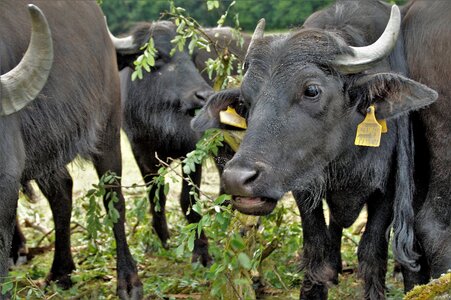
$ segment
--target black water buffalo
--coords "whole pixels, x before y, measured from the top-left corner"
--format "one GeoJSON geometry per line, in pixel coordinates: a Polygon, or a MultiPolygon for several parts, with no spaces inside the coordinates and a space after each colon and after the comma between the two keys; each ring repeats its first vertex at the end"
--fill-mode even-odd
{"type": "MultiPolygon", "coordinates": [[[[122,78],[123,114],[123,127],[128,137],[136,160],[146,184],[150,184],[156,175],[159,168],[159,162],[155,154],[161,159],[165,161],[169,158],[181,158],[194,149],[201,135],[191,129],[190,123],[195,111],[203,106],[208,96],[212,94],[212,89],[200,74],[205,68],[205,61],[219,54],[196,49],[194,57],[190,57],[187,51],[177,51],[173,56],[169,55],[174,45],[170,42],[176,36],[176,27],[172,22],[164,21],[150,23],[144,23],[137,26],[129,36],[120,39],[112,38],[115,42],[118,54],[120,67],[129,66],[122,78]],[[134,67],[133,62],[141,52],[139,48],[149,40],[150,36],[154,39],[155,47],[158,51],[155,64],[150,73],[145,73],[142,80],[130,81],[130,70],[134,67]]],[[[155,185],[149,192],[149,198],[153,219],[152,224],[163,245],[166,246],[169,235],[165,214],[165,207],[166,197],[161,188],[159,195],[160,210],[156,209],[154,198],[156,191],[155,185]]],[[[233,48],[229,50],[243,59],[247,44],[242,48],[236,45],[236,40],[231,36],[230,29],[206,29],[205,32],[222,47],[233,48]]],[[[195,203],[195,199],[190,195],[191,186],[183,180],[180,201],[183,212],[189,223],[198,222],[202,217],[189,208],[195,203]]],[[[193,261],[199,260],[203,265],[207,265],[211,259],[208,253],[208,240],[202,231],[200,238],[196,239],[193,254],[193,261]]],[[[201,174],[200,167],[190,177],[196,186],[200,186],[201,174]]]]}
{"type": "MultiPolygon", "coordinates": [[[[151,182],[157,172],[159,163],[155,156],[156,151],[160,159],[178,158],[193,150],[201,135],[191,130],[189,125],[195,109],[201,107],[206,97],[211,93],[211,89],[198,73],[205,69],[205,60],[216,57],[218,53],[197,50],[192,58],[186,52],[177,52],[172,58],[169,53],[173,46],[170,42],[175,35],[175,28],[172,23],[165,21],[151,23],[144,23],[137,26],[128,37],[119,39],[110,35],[117,49],[119,68],[124,70],[120,73],[124,120],[123,125],[131,143],[133,151],[139,167],[147,184],[151,182]],[[151,32],[158,54],[155,67],[150,74],[146,72],[142,81],[131,82],[130,71],[134,67],[133,63],[137,56],[141,54],[140,46],[149,40],[151,32]]],[[[226,48],[242,60],[250,40],[249,36],[245,35],[243,48],[237,46],[230,28],[203,29],[221,49],[226,48]]],[[[50,187],[57,187],[53,192],[51,188],[43,189],[42,185],[53,178],[43,178],[37,182],[48,198],[58,199],[60,207],[68,206],[72,201],[72,180],[67,170],[61,168],[58,178],[67,183],[65,189],[61,189],[62,183],[49,184],[50,187]]],[[[159,196],[161,210],[156,210],[154,200],[155,188],[149,191],[149,199],[153,216],[153,226],[162,243],[166,247],[169,233],[165,216],[165,206],[166,198],[162,190],[159,196]]],[[[195,201],[189,195],[190,187],[184,181],[180,201],[182,209],[189,222],[197,222],[201,217],[190,208],[195,201]],[[186,215],[187,210],[191,213],[186,215]]],[[[201,238],[195,241],[193,261],[199,260],[205,266],[211,259],[208,253],[208,241],[203,233],[201,238]]],[[[11,256],[15,260],[23,253],[25,240],[20,230],[16,230],[14,247],[11,256]]],[[[70,244],[66,243],[61,247],[55,247],[55,257],[70,257],[70,244]]],[[[57,232],[57,239],[70,236],[69,226],[57,232]]],[[[71,269],[63,268],[51,270],[59,274],[70,274],[71,269]]],[[[200,170],[191,176],[196,185],[200,184],[200,170]]],[[[67,288],[71,283],[62,280],[59,275],[58,284],[67,288]]],[[[55,220],[63,209],[52,210],[55,220]]],[[[27,189],[28,194],[32,191],[26,182],[22,186],[27,189]]]]}
{"type": "MultiPolygon", "coordinates": [[[[436,278],[451,269],[451,116],[451,89],[449,83],[451,79],[451,60],[447,59],[451,54],[451,28],[448,23],[451,18],[451,1],[409,1],[404,10],[403,30],[408,68],[410,77],[436,90],[439,94],[438,100],[427,109],[419,111],[415,116],[414,122],[416,170],[415,177],[417,181],[414,207],[416,215],[415,220],[416,237],[419,243],[418,251],[423,253],[422,268],[417,282],[424,283],[431,277],[436,278]]],[[[413,283],[409,283],[409,288],[413,287],[413,283]]]]}
{"type": "MultiPolygon", "coordinates": [[[[191,129],[189,125],[195,110],[203,106],[207,98],[213,91],[200,75],[187,51],[177,51],[173,56],[169,55],[173,46],[171,40],[176,36],[176,26],[171,22],[165,21],[141,24],[132,31],[130,37],[123,38],[121,42],[128,39],[131,43],[127,45],[116,42],[120,66],[129,66],[122,83],[123,90],[123,126],[131,145],[133,153],[146,184],[150,185],[154,177],[158,175],[159,163],[156,155],[165,162],[169,158],[180,158],[195,149],[195,145],[201,135],[191,129]],[[142,80],[131,81],[129,74],[135,60],[142,52],[139,48],[148,41],[152,35],[158,53],[155,62],[155,66],[150,73],[145,73],[142,80]]],[[[153,216],[152,225],[165,248],[169,235],[165,214],[166,196],[161,188],[159,194],[159,210],[154,200],[156,189],[156,184],[149,191],[149,199],[153,216]]],[[[188,209],[195,200],[189,195],[191,187],[183,180],[180,201],[183,213],[189,222],[198,222],[201,218],[195,211],[188,209]]],[[[208,254],[208,242],[204,233],[196,240],[193,255],[193,260],[200,260],[205,266],[211,259],[208,254]]],[[[190,177],[197,186],[200,184],[201,171],[199,167],[190,177]]]]}
{"type": "MultiPolygon", "coordinates": [[[[33,7],[31,12],[35,32],[32,37],[32,45],[37,44],[20,61],[30,39],[30,22],[25,1],[9,0],[0,2],[0,53],[1,73],[1,90],[0,145],[2,155],[0,159],[0,184],[2,191],[0,199],[0,275],[3,281],[8,272],[8,261],[20,183],[36,178],[44,193],[48,198],[55,216],[56,235],[69,230],[72,201],[59,201],[60,190],[70,190],[72,182],[67,172],[59,171],[77,155],[92,160],[100,176],[109,170],[121,175],[120,144],[120,105],[119,78],[117,72],[116,54],[107,32],[102,14],[95,1],[72,2],[66,1],[55,3],[44,1],[31,1],[40,7],[48,20],[51,36],[43,18],[33,7]],[[54,62],[50,72],[51,56],[54,62]]],[[[121,299],[142,298],[142,286],[138,278],[135,263],[128,249],[124,227],[124,201],[119,187],[114,189],[120,199],[115,205],[121,216],[113,228],[117,245],[118,293],[121,299]]],[[[69,281],[68,275],[75,267],[70,252],[63,253],[57,250],[49,277],[54,280],[69,281]]],[[[70,249],[70,235],[62,235],[56,242],[56,249],[70,249]]],[[[106,197],[104,201],[107,208],[109,201],[106,197]]]]}
{"type": "MultiPolygon", "coordinates": [[[[437,93],[426,86],[405,77],[409,70],[405,58],[404,30],[400,33],[401,14],[395,6],[385,31],[381,34],[389,16],[390,7],[378,1],[338,1],[334,5],[312,15],[300,30],[285,35],[263,36],[264,21],[259,23],[248,51],[245,68],[246,72],[241,89],[222,92],[211,98],[198,117],[192,123],[194,129],[202,130],[219,125],[218,113],[229,105],[248,107],[248,129],[238,152],[226,166],[222,178],[226,192],[234,195],[233,204],[240,211],[250,214],[267,214],[273,210],[279,198],[287,191],[292,190],[300,210],[303,223],[305,276],[301,293],[301,299],[323,299],[327,297],[327,283],[337,283],[337,272],[341,271],[340,242],[341,229],[351,225],[364,205],[368,207],[368,222],[358,250],[360,270],[365,282],[365,297],[373,299],[384,298],[387,251],[388,244],[386,233],[393,219],[394,237],[394,252],[397,259],[410,269],[417,269],[417,256],[413,249],[414,245],[412,200],[413,196],[413,142],[411,120],[407,114],[430,104],[437,99],[437,93]],[[383,135],[379,148],[354,146],[357,126],[375,106],[377,120],[387,119],[389,131],[383,135]],[[325,197],[332,213],[329,228],[325,224],[321,201],[325,197]]],[[[442,222],[442,230],[449,235],[446,222],[442,222]]],[[[438,18],[436,26],[443,25],[443,20],[438,18]]],[[[447,39],[441,36],[439,42],[447,39]]],[[[439,47],[446,53],[446,47],[439,47]]]]}

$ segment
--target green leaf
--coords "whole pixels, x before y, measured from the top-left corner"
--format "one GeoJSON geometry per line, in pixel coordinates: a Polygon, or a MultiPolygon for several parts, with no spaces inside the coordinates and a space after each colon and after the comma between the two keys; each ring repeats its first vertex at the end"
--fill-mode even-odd
{"type": "Polygon", "coordinates": [[[194,248],[195,234],[195,232],[191,232],[191,233],[188,240],[188,247],[189,251],[191,251],[192,252],[194,248]]]}
{"type": "Polygon", "coordinates": [[[165,183],[164,186],[164,195],[167,196],[169,192],[169,183],[165,183]]]}
{"type": "Polygon", "coordinates": [[[135,70],[132,74],[131,79],[133,81],[135,81],[137,77],[138,74],[135,70]]]}
{"type": "Polygon", "coordinates": [[[251,261],[248,256],[248,255],[242,252],[238,254],[238,260],[241,266],[246,269],[249,270],[250,270],[252,266],[251,261]]]}
{"type": "Polygon", "coordinates": [[[183,172],[187,175],[189,175],[191,173],[191,169],[189,165],[188,164],[184,164],[186,165],[183,165],[183,172]]]}
{"type": "Polygon", "coordinates": [[[147,58],[147,64],[150,66],[155,66],[155,60],[153,55],[149,55],[147,58]]]}
{"type": "Polygon", "coordinates": [[[147,63],[143,63],[142,65],[144,69],[148,72],[150,72],[151,71],[149,65],[147,63]]]}
{"type": "Polygon", "coordinates": [[[184,251],[184,246],[185,245],[181,244],[176,248],[176,251],[175,252],[177,257],[181,257],[183,255],[184,251]]]}
{"type": "Polygon", "coordinates": [[[232,239],[231,242],[232,247],[233,247],[237,250],[241,250],[245,248],[246,247],[245,244],[244,240],[242,239],[240,235],[235,234],[232,239]]]}
{"type": "Polygon", "coordinates": [[[4,283],[2,285],[2,291],[1,289],[2,295],[4,295],[9,292],[14,288],[14,282],[12,281],[4,283]]]}
{"type": "Polygon", "coordinates": [[[230,200],[231,198],[231,196],[227,194],[220,194],[222,195],[218,196],[214,202],[215,205],[219,205],[223,204],[226,200],[230,200]]]}
{"type": "Polygon", "coordinates": [[[202,215],[202,210],[200,202],[196,202],[192,207],[193,211],[197,212],[198,214],[202,215]]]}

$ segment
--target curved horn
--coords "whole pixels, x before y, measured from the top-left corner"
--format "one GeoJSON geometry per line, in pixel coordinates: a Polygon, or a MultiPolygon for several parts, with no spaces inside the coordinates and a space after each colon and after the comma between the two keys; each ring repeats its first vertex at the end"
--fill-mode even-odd
{"type": "MultiPolygon", "coordinates": [[[[248,48],[247,53],[252,48],[255,40],[263,38],[264,34],[265,25],[266,23],[264,18],[263,18],[259,20],[253,34],[250,42],[248,48]]],[[[247,57],[247,54],[246,55],[247,57]]]]}
{"type": "Polygon", "coordinates": [[[140,48],[136,45],[135,45],[133,36],[131,35],[121,38],[115,37],[110,31],[108,27],[107,21],[105,16],[105,22],[108,34],[109,34],[110,38],[113,43],[116,50],[118,52],[122,54],[131,54],[135,53],[140,50],[138,49],[140,48]]]}
{"type": "Polygon", "coordinates": [[[341,72],[348,74],[357,73],[369,69],[389,55],[392,50],[395,46],[400,31],[401,15],[398,6],[392,5],[390,18],[383,33],[376,42],[368,46],[362,47],[354,47],[350,46],[353,55],[341,55],[337,56],[333,63],[341,72]]]}
{"type": "Polygon", "coordinates": [[[18,111],[36,98],[44,86],[48,78],[53,61],[53,46],[50,29],[47,21],[41,10],[35,5],[29,4],[28,8],[31,18],[32,29],[30,42],[27,50],[24,56],[18,65],[7,73],[0,76],[0,115],[8,115],[18,111]]]}

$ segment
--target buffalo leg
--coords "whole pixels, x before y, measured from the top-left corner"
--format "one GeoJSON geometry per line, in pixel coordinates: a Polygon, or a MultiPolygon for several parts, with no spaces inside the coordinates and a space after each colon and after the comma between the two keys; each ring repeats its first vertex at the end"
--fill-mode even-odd
{"type": "MultiPolygon", "coordinates": [[[[138,277],[136,264],[131,254],[127,243],[125,231],[125,201],[120,187],[121,181],[119,177],[114,187],[108,189],[107,192],[116,193],[118,201],[113,205],[119,214],[119,218],[113,226],[114,235],[116,242],[118,286],[118,295],[120,299],[142,299],[143,295],[142,284],[138,277]]],[[[113,172],[120,177],[122,172],[120,141],[120,130],[114,126],[111,126],[106,129],[111,131],[106,136],[107,138],[103,139],[102,150],[103,156],[96,155],[93,160],[95,168],[99,177],[109,171],[113,172]]],[[[108,205],[111,199],[105,196],[104,201],[105,208],[108,210],[108,205]]]]}
{"type": "Polygon", "coordinates": [[[49,202],[53,215],[55,230],[55,247],[54,258],[50,272],[47,277],[46,282],[55,281],[63,288],[68,289],[72,284],[70,274],[75,268],[71,252],[70,229],[72,206],[72,193],[73,181],[69,173],[65,167],[58,171],[38,179],[36,181],[40,189],[49,202]]]}
{"type": "Polygon", "coordinates": [[[325,222],[322,204],[320,201],[314,208],[306,207],[306,201],[309,197],[303,192],[295,192],[293,193],[301,215],[303,231],[303,260],[302,265],[305,272],[301,290],[300,299],[314,299],[323,300],[327,299],[328,291],[327,284],[336,281],[337,275],[333,265],[329,261],[328,255],[331,241],[328,236],[328,229],[325,222]]]}
{"type": "Polygon", "coordinates": [[[26,244],[26,239],[20,227],[20,223],[19,222],[18,217],[16,217],[14,234],[13,235],[10,258],[11,257],[12,259],[14,264],[18,263],[20,257],[25,257],[28,252],[26,244]]]}
{"type": "Polygon", "coordinates": [[[451,269],[451,217],[450,198],[451,191],[450,182],[447,182],[448,186],[438,180],[437,183],[432,183],[429,190],[426,200],[416,218],[416,229],[417,237],[420,241],[425,254],[428,260],[432,277],[437,278],[451,269]]]}
{"type": "MultiPolygon", "coordinates": [[[[426,259],[424,255],[419,258],[418,262],[420,266],[420,270],[417,272],[412,271],[401,265],[401,269],[403,277],[404,289],[405,293],[409,292],[416,285],[427,284],[430,278],[430,271],[429,266],[426,259]]],[[[418,246],[415,249],[417,253],[421,253],[421,252],[418,246]]]]}
{"type": "MultiPolygon", "coordinates": [[[[196,199],[190,195],[191,187],[188,182],[184,180],[182,183],[182,192],[180,198],[180,202],[183,213],[189,223],[196,223],[200,221],[201,217],[199,214],[192,210],[192,207],[195,203],[196,199]]],[[[200,235],[194,242],[194,246],[192,260],[193,262],[200,261],[204,267],[211,263],[212,259],[208,252],[208,240],[203,230],[200,235]]],[[[196,172],[191,173],[190,177],[195,186],[199,187],[201,180],[201,166],[196,166],[196,172]]],[[[184,174],[184,178],[188,176],[184,174]]]]}
{"type": "Polygon", "coordinates": [[[343,229],[333,218],[331,214],[328,228],[330,236],[331,244],[331,250],[329,255],[331,263],[334,267],[337,273],[337,277],[334,280],[333,284],[338,284],[338,273],[342,273],[342,269],[341,248],[341,242],[343,229]]]}
{"type": "MultiPolygon", "coordinates": [[[[4,176],[6,175],[0,175],[0,188],[1,192],[0,197],[0,206],[1,204],[0,213],[0,287],[7,278],[9,266],[9,259],[14,228],[16,213],[19,188],[19,180],[15,180],[14,177],[4,176]]],[[[9,299],[9,294],[4,295],[0,292],[0,299],[9,299]]]]}
{"type": "Polygon", "coordinates": [[[394,197],[385,197],[380,192],[376,192],[369,196],[367,203],[368,217],[367,224],[358,248],[359,270],[359,275],[363,278],[365,285],[365,299],[385,299],[385,277],[387,268],[388,241],[386,234],[392,220],[392,201],[384,201],[394,197]]]}
{"type": "MultiPolygon", "coordinates": [[[[153,151],[143,150],[147,147],[138,143],[131,141],[131,144],[134,155],[144,180],[149,189],[148,197],[150,204],[150,211],[152,215],[152,225],[164,248],[168,248],[167,242],[170,237],[170,235],[165,214],[166,196],[164,194],[164,190],[160,188],[158,196],[159,205],[155,202],[157,189],[156,186],[152,186],[152,181],[157,173],[159,162],[153,155],[153,151]],[[150,156],[149,153],[152,153],[150,156]]],[[[165,157],[161,159],[167,159],[165,157]]]]}

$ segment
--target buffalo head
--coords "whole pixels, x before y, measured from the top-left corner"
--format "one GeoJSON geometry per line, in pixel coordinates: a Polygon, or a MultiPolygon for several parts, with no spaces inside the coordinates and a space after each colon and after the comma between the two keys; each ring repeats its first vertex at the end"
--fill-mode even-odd
{"type": "Polygon", "coordinates": [[[148,101],[157,101],[161,107],[165,106],[178,109],[187,114],[193,116],[195,110],[203,106],[206,100],[212,91],[208,84],[203,80],[186,50],[178,51],[171,55],[171,51],[174,46],[171,41],[176,37],[176,28],[173,23],[166,21],[159,21],[151,23],[143,23],[137,26],[129,36],[121,38],[111,37],[118,53],[118,62],[120,70],[126,67],[134,68],[133,62],[143,51],[139,49],[152,37],[154,41],[157,52],[155,59],[155,64],[150,73],[144,74],[144,78],[129,84],[136,86],[135,90],[141,89],[147,93],[149,97],[148,101]]]}
{"type": "Polygon", "coordinates": [[[226,165],[222,178],[225,191],[234,196],[233,205],[243,213],[259,215],[270,213],[284,193],[294,190],[308,190],[313,183],[323,176],[324,169],[333,161],[346,153],[366,153],[370,151],[383,151],[385,139],[379,149],[354,146],[354,142],[357,125],[363,121],[370,105],[375,105],[377,119],[394,119],[402,115],[430,104],[437,98],[437,93],[425,86],[389,70],[380,71],[381,62],[385,60],[395,46],[400,28],[400,11],[393,5],[391,16],[384,32],[376,42],[366,47],[351,47],[348,42],[350,38],[341,31],[305,27],[293,33],[264,37],[264,19],[258,23],[246,57],[245,73],[240,92],[222,103],[217,100],[218,95],[223,98],[224,92],[209,99],[201,114],[192,123],[194,130],[205,130],[208,126],[217,124],[218,113],[233,102],[240,102],[249,108],[247,132],[236,155],[226,165]]]}

